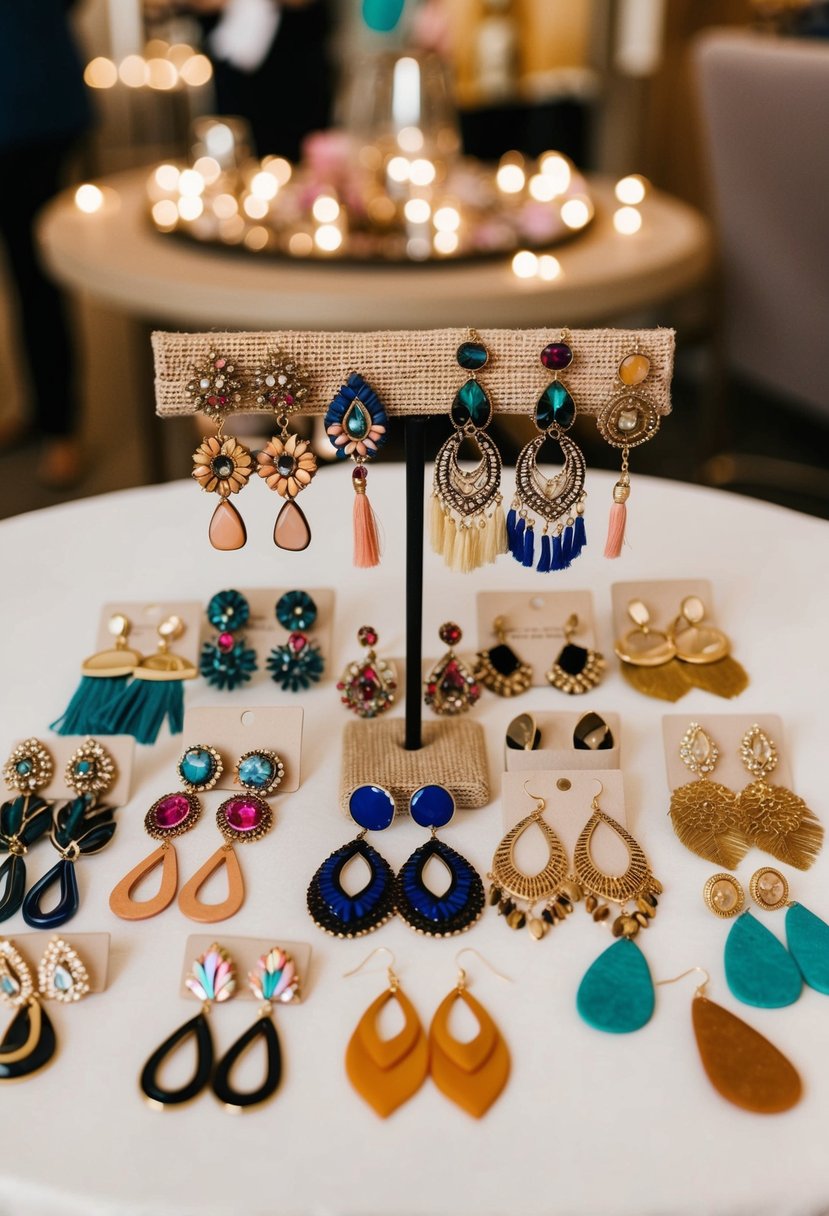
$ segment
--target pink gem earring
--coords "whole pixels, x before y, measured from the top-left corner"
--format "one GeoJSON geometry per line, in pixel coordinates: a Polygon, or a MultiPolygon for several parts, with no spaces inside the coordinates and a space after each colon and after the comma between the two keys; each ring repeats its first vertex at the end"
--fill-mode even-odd
{"type": "Polygon", "coordinates": [[[397,685],[394,665],[378,658],[374,648],[378,641],[378,633],[372,626],[362,626],[357,635],[359,643],[368,650],[364,659],[351,662],[344,671],[337,685],[343,704],[361,718],[373,718],[387,710],[394,702],[397,685]]]}

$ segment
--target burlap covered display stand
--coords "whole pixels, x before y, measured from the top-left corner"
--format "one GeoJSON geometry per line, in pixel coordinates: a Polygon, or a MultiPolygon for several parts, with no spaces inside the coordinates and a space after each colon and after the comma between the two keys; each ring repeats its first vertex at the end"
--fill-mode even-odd
{"type": "MultiPolygon", "coordinates": [[[[309,331],[185,333],[154,332],[152,339],[155,359],[156,412],[162,416],[189,415],[196,411],[185,389],[196,366],[203,364],[211,349],[232,359],[239,369],[251,371],[273,350],[293,355],[309,376],[312,392],[303,414],[322,414],[350,373],[357,372],[375,389],[391,416],[446,413],[465,375],[455,360],[458,346],[469,337],[469,330],[455,328],[415,331],[381,331],[362,333],[309,331]]],[[[569,331],[575,359],[563,376],[581,414],[595,415],[621,387],[615,375],[621,358],[637,349],[651,358],[651,371],[641,388],[663,414],[669,413],[675,337],[673,329],[628,330],[598,329],[569,331]]],[[[552,374],[541,365],[539,355],[546,344],[561,337],[561,328],[517,330],[487,329],[477,330],[491,357],[480,377],[496,412],[529,415],[552,374]]],[[[249,393],[240,412],[257,412],[253,393],[249,393]]]]}
{"type": "MultiPolygon", "coordinates": [[[[269,332],[154,333],[152,339],[155,361],[156,412],[163,417],[191,415],[196,412],[186,387],[212,351],[229,358],[244,378],[275,352],[293,356],[309,378],[311,393],[301,413],[321,415],[351,373],[357,372],[375,389],[391,417],[447,413],[465,374],[456,361],[457,347],[471,336],[466,328],[410,331],[342,332],[291,331],[269,332]]],[[[490,796],[484,734],[479,724],[462,719],[425,723],[422,728],[422,747],[417,751],[404,749],[404,723],[399,719],[350,722],[344,729],[341,804],[346,813],[348,795],[358,784],[377,783],[391,791],[399,813],[406,813],[411,794],[422,785],[436,783],[450,789],[459,808],[472,809],[487,805],[490,796]]],[[[622,359],[636,350],[650,357],[650,373],[641,388],[662,415],[670,413],[670,390],[675,342],[674,331],[667,329],[635,330],[570,330],[566,336],[575,357],[563,376],[580,413],[595,416],[622,389],[616,373],[622,359]]],[[[544,346],[563,337],[561,328],[519,330],[481,329],[476,332],[489,351],[489,361],[479,376],[497,413],[531,415],[539,396],[552,377],[539,360],[544,346]]],[[[254,393],[245,388],[238,412],[259,412],[254,393]]]]}
{"type": "Polygon", "coordinates": [[[422,729],[422,747],[416,751],[406,751],[403,745],[405,725],[403,719],[371,720],[347,723],[344,731],[340,794],[341,809],[347,815],[349,794],[360,784],[375,783],[387,789],[393,795],[398,815],[407,813],[409,799],[415,790],[426,784],[440,784],[449,789],[459,809],[474,809],[486,806],[490,799],[484,731],[478,723],[464,718],[424,723],[422,729]]]}

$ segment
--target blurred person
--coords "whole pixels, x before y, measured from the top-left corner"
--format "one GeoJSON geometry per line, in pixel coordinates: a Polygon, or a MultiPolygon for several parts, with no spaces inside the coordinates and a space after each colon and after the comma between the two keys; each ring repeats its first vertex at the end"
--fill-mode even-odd
{"type": "Polygon", "coordinates": [[[35,245],[33,222],[38,211],[61,187],[64,168],[75,143],[91,126],[92,115],[82,75],[83,70],[67,18],[75,0],[0,0],[0,235],[5,245],[7,264],[19,297],[22,340],[32,393],[32,418],[30,424],[9,419],[0,424],[0,453],[26,440],[33,433],[44,442],[37,475],[52,488],[66,488],[79,479],[82,468],[78,437],[72,341],[64,298],[42,270],[35,245]]]}
{"type": "MultiPolygon", "coordinates": [[[[204,49],[213,63],[217,113],[242,116],[250,123],[257,155],[279,154],[293,161],[299,160],[302,141],[308,133],[326,128],[330,121],[333,91],[333,70],[327,47],[332,27],[331,0],[173,0],[172,8],[180,12],[185,10],[198,15],[206,36],[204,49]]],[[[158,12],[158,0],[152,0],[152,8],[158,12]]]]}

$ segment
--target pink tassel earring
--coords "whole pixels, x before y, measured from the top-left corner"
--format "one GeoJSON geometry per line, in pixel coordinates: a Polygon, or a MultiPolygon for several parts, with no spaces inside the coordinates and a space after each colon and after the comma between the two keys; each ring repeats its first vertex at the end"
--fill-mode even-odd
{"type": "Polygon", "coordinates": [[[377,520],[367,495],[368,463],[386,442],[388,419],[384,406],[370,385],[358,374],[354,373],[340,389],[328,407],[324,421],[326,431],[339,459],[351,458],[355,463],[352,478],[355,494],[353,513],[354,565],[359,568],[369,568],[380,564],[380,548],[377,520]]]}
{"type": "Polygon", "coordinates": [[[597,418],[597,424],[601,435],[609,444],[622,450],[621,474],[614,488],[604,557],[613,559],[620,556],[625,537],[627,514],[626,503],[630,496],[629,449],[647,441],[657,433],[660,423],[660,415],[655,405],[639,388],[650,372],[651,362],[648,356],[636,349],[621,360],[616,374],[619,385],[597,418]]]}

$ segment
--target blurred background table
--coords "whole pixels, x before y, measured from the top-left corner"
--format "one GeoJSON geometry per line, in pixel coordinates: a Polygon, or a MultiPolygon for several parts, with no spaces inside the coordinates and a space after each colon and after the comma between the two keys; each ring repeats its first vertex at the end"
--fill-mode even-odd
{"type": "Polygon", "coordinates": [[[696,209],[665,193],[652,190],[642,208],[643,224],[639,233],[621,237],[612,226],[613,184],[609,180],[589,179],[598,214],[589,228],[554,250],[562,271],[554,282],[517,279],[508,257],[436,266],[355,266],[288,261],[203,247],[157,233],[148,220],[145,186],[148,168],[110,176],[97,182],[105,192],[105,205],[92,215],[77,210],[72,191],[63,192],[45,210],[38,230],[48,268],[67,289],[87,294],[140,320],[188,327],[272,329],[370,329],[456,326],[462,317],[471,325],[525,327],[562,323],[581,327],[616,320],[678,297],[702,283],[712,263],[710,225],[696,209]]]}
{"type": "MultiPolygon", "coordinates": [[[[601,541],[613,475],[590,472],[587,552],[569,572],[541,580],[506,558],[470,576],[455,575],[427,552],[426,654],[438,655],[437,627],[450,615],[465,629],[462,652],[475,650],[475,596],[481,589],[593,590],[599,647],[608,657],[608,675],[583,708],[619,712],[628,821],[666,889],[655,925],[641,943],[655,978],[667,978],[698,964],[712,972],[711,996],[768,1035],[801,1069],[806,1090],[800,1107],[781,1117],[758,1118],[729,1106],[709,1087],[697,1054],[689,1013],[695,979],[658,989],[655,1017],[635,1036],[601,1035],[579,1021],[574,1000],[579,978],[612,938],[580,911],[542,943],[508,930],[492,910],[460,940],[426,941],[395,921],[370,938],[336,942],[313,927],[304,905],[308,879],[326,855],[354,834],[338,808],[340,735],[347,719],[333,682],[357,649],[355,631],[368,620],[379,629],[381,654],[401,653],[404,556],[400,466],[380,464],[372,473],[372,497],[388,536],[383,564],[372,572],[351,569],[348,471],[324,468],[303,502],[316,536],[307,552],[289,556],[271,548],[275,496],[250,490],[241,497],[250,543],[235,555],[212,552],[205,536],[213,504],[190,483],[135,489],[38,512],[0,524],[0,543],[10,571],[0,611],[6,646],[0,725],[1,746],[44,729],[69,697],[104,601],[180,597],[204,602],[222,586],[336,587],[335,636],[323,683],[294,700],[305,708],[302,786],[276,800],[275,830],[241,858],[248,890],[245,906],[217,933],[311,942],[314,956],[302,1006],[275,1012],[286,1064],[282,1089],[270,1106],[239,1119],[228,1117],[209,1092],[186,1108],[159,1115],[141,1101],[136,1076],[148,1053],[196,1010],[177,994],[185,941],[195,928],[175,907],[147,923],[120,922],[108,911],[108,892],[149,848],[142,824],[148,805],[172,787],[176,760],[189,740],[163,734],[155,748],[138,748],[132,795],[111,848],[79,866],[82,908],[65,933],[109,930],[113,943],[110,990],[75,1007],[53,1011],[61,1048],[53,1067],[17,1086],[0,1086],[0,1209],[22,1216],[60,1211],[93,1216],[215,1216],[234,1212],[385,1216],[508,1216],[742,1213],[797,1216],[829,1207],[824,1128],[829,1118],[829,1062],[816,1046],[826,1038],[826,998],[808,988],[796,1004],[784,1010],[745,1009],[730,998],[721,969],[726,928],[706,911],[700,891],[714,867],[682,849],[670,829],[661,714],[780,713],[797,790],[825,822],[825,605],[829,599],[828,524],[759,502],[636,476],[627,551],[615,565],[601,558],[601,541]],[[510,1046],[513,1074],[502,1098],[479,1124],[454,1107],[430,1084],[385,1123],[347,1085],[342,1054],[358,1019],[385,984],[383,955],[352,980],[341,977],[380,944],[394,951],[403,984],[425,1024],[454,981],[457,950],[472,945],[515,983],[499,983],[475,956],[465,955],[474,995],[490,1010],[510,1046]],[[695,689],[674,708],[638,695],[624,682],[612,657],[609,581],[695,575],[712,578],[717,622],[728,630],[752,684],[734,705],[695,689]],[[758,595],[755,573],[760,554],[774,553],[775,573],[758,595]],[[48,555],[48,593],[31,594],[43,584],[44,554],[48,555]]],[[[509,703],[485,692],[472,714],[486,731],[493,802],[463,814],[441,834],[485,873],[503,829],[499,797],[504,729],[517,710],[572,709],[572,702],[546,686],[509,703]]],[[[195,680],[187,690],[187,702],[257,707],[286,699],[261,670],[246,690],[220,695],[195,680]]],[[[205,823],[177,843],[182,874],[191,875],[215,845],[211,820],[219,797],[206,795],[205,823]]],[[[829,847],[810,872],[793,876],[793,895],[819,914],[828,915],[829,847]]],[[[255,1006],[238,1001],[213,1012],[211,1028],[221,1051],[251,1022],[255,1006]]],[[[424,838],[424,831],[404,819],[375,843],[396,867],[424,838]]],[[[32,879],[52,864],[46,844],[27,859],[32,879]]],[[[740,869],[743,882],[764,857],[753,851],[740,869]]],[[[19,914],[2,927],[12,939],[24,929],[19,914]]]]}

